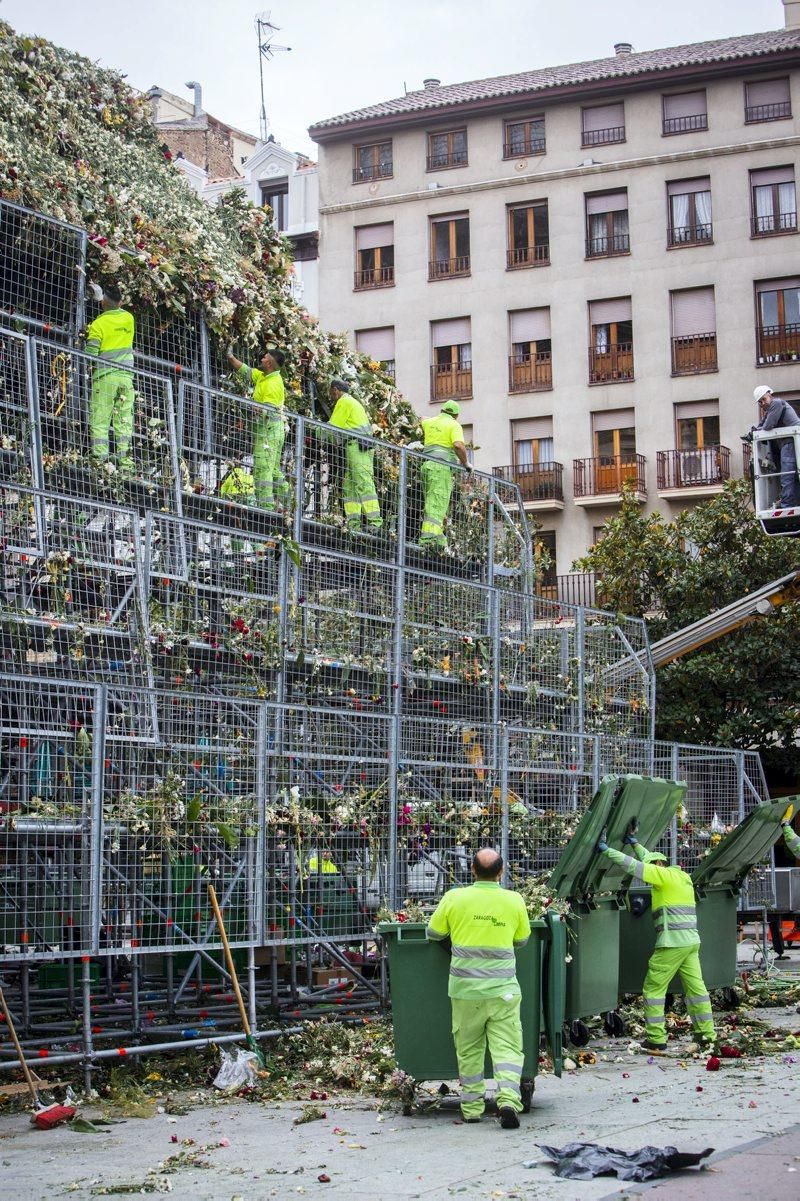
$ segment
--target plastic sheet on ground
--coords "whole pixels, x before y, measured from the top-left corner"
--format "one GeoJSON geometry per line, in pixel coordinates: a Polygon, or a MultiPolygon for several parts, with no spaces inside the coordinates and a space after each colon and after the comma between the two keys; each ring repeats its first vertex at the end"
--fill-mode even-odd
{"type": "MultiPolygon", "coordinates": [[[[561,1148],[538,1145],[549,1161],[554,1162],[556,1175],[563,1179],[586,1180],[601,1176],[616,1176],[621,1180],[640,1182],[658,1178],[676,1170],[697,1166],[714,1151],[711,1147],[700,1152],[684,1153],[671,1146],[663,1147],[646,1146],[636,1151],[629,1152],[589,1143],[570,1143],[561,1148]]],[[[531,1161],[525,1167],[538,1166],[540,1161],[531,1161]]]]}
{"type": "Polygon", "coordinates": [[[258,1057],[254,1052],[246,1051],[237,1047],[233,1054],[221,1049],[221,1062],[219,1070],[213,1082],[215,1087],[230,1094],[234,1094],[244,1087],[251,1086],[255,1083],[258,1057]]]}

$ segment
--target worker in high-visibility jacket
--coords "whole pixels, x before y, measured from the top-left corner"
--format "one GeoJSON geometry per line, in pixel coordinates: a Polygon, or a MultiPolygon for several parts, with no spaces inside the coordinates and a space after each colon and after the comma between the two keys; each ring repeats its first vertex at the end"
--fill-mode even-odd
{"type": "Polygon", "coordinates": [[[532,931],[524,902],[518,894],[500,887],[503,859],[493,848],[483,848],[475,853],[472,864],[474,882],[469,886],[450,889],[443,897],[425,929],[428,940],[451,940],[451,958],[448,989],[452,1010],[452,1029],[459,1069],[462,1117],[468,1122],[479,1121],[484,1111],[484,1067],[487,1045],[492,1060],[500,1122],[503,1129],[517,1129],[522,1105],[520,1083],[524,1060],[520,1014],[521,992],[516,975],[515,948],[525,945],[532,931]]]}
{"type": "Polygon", "coordinates": [[[338,869],[332,858],[330,850],[322,850],[321,863],[317,852],[313,852],[309,858],[308,863],[309,872],[318,873],[325,875],[334,875],[338,874],[338,869]]]}
{"type": "MultiPolygon", "coordinates": [[[[791,819],[794,809],[793,803],[788,808],[784,814],[782,821],[782,826],[785,845],[791,854],[800,860],[800,837],[795,833],[791,824],[791,819]]],[[[793,798],[794,801],[799,798],[793,798]]]]}
{"type": "Polygon", "coordinates": [[[456,401],[448,401],[436,417],[424,418],[420,422],[423,432],[425,453],[435,460],[427,459],[421,464],[421,474],[424,494],[424,513],[419,542],[421,546],[445,549],[447,544],[444,528],[444,522],[449,510],[453,486],[453,465],[461,464],[467,471],[471,470],[464,441],[463,430],[457,419],[461,409],[456,401]]]}
{"type": "Polygon", "coordinates": [[[135,324],[134,315],[121,306],[121,291],[111,283],[102,288],[95,284],[90,287],[101,304],[101,313],[87,328],[85,352],[96,360],[92,372],[89,421],[91,455],[99,464],[114,463],[122,473],[129,474],[133,467],[130,449],[133,436],[135,393],[133,376],[135,324]],[[111,455],[110,436],[113,429],[114,453],[111,455]]]}
{"type": "Polygon", "coordinates": [[[664,1050],[667,1043],[665,1019],[665,999],[671,981],[677,972],[684,987],[686,1007],[692,1023],[694,1037],[701,1045],[712,1045],[716,1039],[709,993],[703,980],[699,957],[700,939],[698,931],[694,887],[690,876],[678,866],[668,866],[664,855],[646,850],[636,839],[637,822],[635,818],[630,824],[623,843],[630,846],[632,855],[610,848],[603,835],[597,845],[598,850],[638,881],[652,886],[652,911],[656,934],[656,945],[650,959],[643,987],[646,1035],[644,1046],[653,1050],[664,1050]]]}
{"type": "MultiPolygon", "coordinates": [[[[383,524],[374,479],[374,449],[369,444],[360,442],[356,436],[344,438],[343,508],[347,527],[351,533],[359,533],[362,529],[362,516],[370,530],[380,530],[383,524]]],[[[346,390],[348,386],[342,379],[333,379],[330,383],[330,394],[334,406],[328,425],[335,429],[346,431],[352,435],[372,436],[372,426],[365,407],[346,390]]]]}
{"type": "Polygon", "coordinates": [[[288,500],[288,486],[281,468],[281,459],[286,433],[284,414],[285,386],[280,372],[286,358],[280,349],[271,349],[262,356],[260,368],[253,368],[242,362],[229,351],[227,355],[229,363],[245,382],[253,386],[253,400],[263,407],[263,416],[259,415],[255,423],[253,443],[253,485],[256,505],[266,510],[281,510],[288,500]]]}

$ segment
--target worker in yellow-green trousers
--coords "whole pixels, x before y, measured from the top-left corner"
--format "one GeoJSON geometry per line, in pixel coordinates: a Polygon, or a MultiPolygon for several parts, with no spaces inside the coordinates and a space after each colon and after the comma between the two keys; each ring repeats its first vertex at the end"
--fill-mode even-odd
{"type": "Polygon", "coordinates": [[[789,852],[796,858],[800,859],[800,837],[795,833],[791,824],[791,818],[794,811],[794,802],[800,801],[800,798],[792,797],[792,802],[785,812],[782,821],[782,827],[785,844],[789,852]]]}
{"type": "Polygon", "coordinates": [[[460,463],[467,471],[471,471],[465,446],[463,430],[457,419],[461,409],[456,401],[448,401],[436,417],[424,418],[420,422],[423,432],[425,453],[432,457],[421,464],[421,473],[424,495],[424,513],[419,542],[420,546],[445,550],[447,543],[444,528],[444,522],[449,510],[453,485],[453,466],[460,463]]]}
{"type": "Polygon", "coordinates": [[[678,866],[668,866],[664,855],[646,850],[636,839],[637,821],[632,819],[623,843],[631,847],[632,855],[610,848],[603,834],[596,848],[635,879],[652,886],[652,911],[656,934],[656,945],[650,959],[643,987],[646,1035],[643,1046],[653,1050],[665,1050],[667,1043],[665,1016],[666,993],[675,974],[679,974],[684,990],[686,1007],[692,1023],[695,1040],[702,1045],[714,1045],[715,1033],[710,997],[703,980],[699,956],[700,940],[698,931],[694,887],[690,876],[678,866]]]}
{"type": "Polygon", "coordinates": [[[288,499],[288,486],[281,468],[281,459],[286,433],[284,414],[285,386],[280,372],[286,358],[280,349],[270,349],[262,355],[260,368],[250,367],[228,351],[228,361],[244,381],[253,386],[253,400],[263,407],[263,415],[256,419],[253,442],[253,486],[256,505],[268,511],[282,510],[288,499]]]}
{"type": "Polygon", "coordinates": [[[101,288],[96,283],[90,286],[101,306],[101,312],[87,329],[85,352],[96,360],[92,372],[89,420],[91,456],[101,465],[113,461],[122,473],[129,474],[133,467],[130,449],[133,433],[135,394],[133,373],[135,325],[133,314],[121,306],[121,293],[116,285],[110,283],[101,288]],[[110,436],[113,429],[115,454],[111,455],[110,436]]]}
{"type": "MultiPolygon", "coordinates": [[[[344,441],[343,509],[347,528],[351,533],[360,533],[362,529],[362,516],[370,530],[380,530],[383,524],[374,479],[374,450],[371,445],[359,441],[358,436],[349,436],[344,441]]],[[[328,425],[333,428],[344,431],[351,435],[372,436],[372,425],[363,404],[347,392],[348,385],[341,379],[332,379],[330,383],[330,394],[334,406],[328,425]]]]}
{"type": "Polygon", "coordinates": [[[519,894],[500,887],[504,861],[494,848],[481,848],[472,859],[473,884],[448,890],[425,928],[428,940],[451,940],[451,957],[448,988],[452,1011],[452,1029],[459,1069],[462,1118],[467,1122],[479,1122],[484,1112],[484,1067],[487,1043],[497,1087],[497,1103],[501,1128],[518,1129],[522,1104],[520,1084],[524,1061],[522,1029],[520,1018],[521,991],[516,975],[515,948],[526,945],[532,931],[525,904],[519,894]]]}

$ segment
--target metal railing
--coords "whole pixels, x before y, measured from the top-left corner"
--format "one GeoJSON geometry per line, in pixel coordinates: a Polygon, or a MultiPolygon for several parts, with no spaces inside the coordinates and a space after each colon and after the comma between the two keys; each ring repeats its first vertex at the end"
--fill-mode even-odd
{"type": "Polygon", "coordinates": [[[471,364],[462,366],[434,364],[431,368],[431,398],[435,400],[458,399],[467,399],[472,397],[472,369],[471,364]]]}
{"type": "Polygon", "coordinates": [[[508,159],[546,153],[546,136],[539,136],[503,143],[503,158],[508,159]]]}
{"type": "Polygon", "coordinates": [[[435,154],[428,154],[426,157],[426,170],[432,171],[468,165],[468,158],[466,150],[453,151],[435,154]]]}
{"type": "Polygon", "coordinates": [[[550,251],[549,242],[528,246],[511,248],[507,252],[507,268],[512,269],[548,265],[550,261],[550,251]]]}
{"type": "Polygon", "coordinates": [[[512,354],[508,359],[509,379],[509,393],[544,390],[552,389],[552,355],[550,351],[543,351],[532,354],[512,354]]]}
{"type": "Polygon", "coordinates": [[[790,323],[778,325],[758,326],[756,330],[757,354],[758,365],[800,361],[800,323],[790,323]]]}
{"type": "Polygon", "coordinates": [[[695,374],[718,370],[717,355],[717,341],[716,330],[711,332],[671,337],[671,358],[673,375],[695,374]]]}
{"type": "Polygon", "coordinates": [[[0,317],[5,325],[12,323],[26,332],[40,332],[46,335],[77,336],[84,324],[85,268],[88,237],[85,230],[0,199],[0,317]]]}
{"type": "Polygon", "coordinates": [[[625,142],[626,134],[625,126],[616,126],[595,130],[588,130],[584,129],[582,133],[582,147],[587,147],[625,142]]]}
{"type": "Polygon", "coordinates": [[[709,127],[707,113],[698,113],[696,114],[663,118],[662,131],[664,135],[705,130],[709,127]]]}
{"type": "Polygon", "coordinates": [[[592,608],[597,604],[597,578],[594,573],[572,572],[560,575],[556,574],[549,578],[545,577],[537,586],[537,594],[543,597],[565,605],[592,608]]]}
{"type": "Polygon", "coordinates": [[[608,236],[590,237],[586,239],[586,258],[603,257],[609,257],[615,255],[630,253],[630,234],[626,232],[608,236]]]}
{"type": "Polygon", "coordinates": [[[394,285],[394,265],[384,267],[356,270],[354,274],[354,290],[385,287],[394,285]]]}
{"type": "Polygon", "coordinates": [[[543,462],[539,463],[523,463],[492,468],[494,475],[512,482],[518,486],[522,500],[526,502],[537,501],[563,501],[563,464],[555,462],[543,462]]]}
{"type": "Polygon", "coordinates": [[[788,118],[792,116],[791,101],[783,101],[757,105],[745,106],[745,123],[758,123],[788,118]]]}
{"type": "Polygon", "coordinates": [[[755,237],[766,236],[791,232],[797,232],[797,212],[780,212],[751,217],[751,236],[755,237]]]}
{"type": "Polygon", "coordinates": [[[668,226],[668,245],[671,247],[702,244],[713,240],[713,230],[712,223],[698,223],[688,226],[668,226]]]}
{"type": "Polygon", "coordinates": [[[576,498],[606,495],[617,495],[621,493],[623,484],[630,484],[639,496],[646,496],[645,457],[639,454],[627,456],[605,456],[577,459],[573,460],[573,490],[576,498]]]}
{"type": "Polygon", "coordinates": [[[469,275],[471,262],[470,255],[463,255],[452,258],[430,260],[428,266],[428,280],[435,280],[457,276],[469,275]]]}
{"type": "Polygon", "coordinates": [[[393,173],[393,164],[391,163],[379,163],[366,166],[357,166],[353,168],[352,175],[352,179],[353,183],[365,182],[383,179],[392,177],[393,173]]]}
{"type": "Polygon", "coordinates": [[[730,451],[728,447],[720,445],[712,445],[694,449],[662,451],[657,451],[657,487],[658,491],[673,489],[718,486],[730,478],[730,451]]]}
{"type": "Polygon", "coordinates": [[[606,349],[600,349],[594,346],[589,347],[589,383],[605,383],[627,381],[634,379],[633,342],[609,345],[606,349]]]}

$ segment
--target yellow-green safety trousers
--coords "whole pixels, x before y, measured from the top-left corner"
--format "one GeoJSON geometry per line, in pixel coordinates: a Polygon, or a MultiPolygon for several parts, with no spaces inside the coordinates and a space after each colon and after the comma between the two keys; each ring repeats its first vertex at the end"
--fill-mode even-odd
{"type": "Polygon", "coordinates": [[[420,540],[421,545],[445,548],[447,544],[443,526],[448,513],[453,487],[453,473],[450,467],[444,463],[426,461],[420,466],[424,495],[424,515],[421,527],[420,540]]]}
{"type": "Polygon", "coordinates": [[[114,436],[114,458],[121,470],[130,471],[133,467],[133,461],[129,453],[133,432],[135,394],[133,376],[127,371],[111,368],[96,368],[92,374],[89,420],[92,457],[101,463],[110,459],[110,433],[113,428],[114,436]]]}
{"type": "Polygon", "coordinates": [[[492,1062],[494,1078],[498,1086],[497,1107],[510,1107],[519,1113],[522,1109],[520,1082],[524,1058],[520,1009],[521,997],[517,995],[509,999],[501,997],[470,999],[451,998],[452,1014],[452,1030],[457,1056],[461,1094],[461,1111],[464,1118],[480,1117],[484,1111],[484,1069],[487,1044],[492,1062]]]}
{"type": "Polygon", "coordinates": [[[666,994],[671,981],[677,972],[683,985],[687,1010],[691,1019],[694,1034],[709,1040],[715,1039],[715,1030],[709,994],[703,980],[699,957],[699,945],[658,947],[652,952],[643,986],[643,995],[647,1038],[654,1042],[666,1044],[667,1036],[664,1011],[666,994]]]}
{"type": "Polygon", "coordinates": [[[253,450],[253,478],[255,493],[255,501],[258,506],[267,510],[284,507],[288,498],[288,486],[281,469],[281,459],[286,433],[285,425],[282,417],[258,419],[255,428],[253,450]]]}
{"type": "Polygon", "coordinates": [[[382,521],[374,477],[374,452],[371,447],[361,446],[356,439],[348,439],[345,444],[345,468],[343,480],[343,505],[346,522],[349,529],[354,532],[361,530],[362,514],[371,528],[382,528],[382,521]]]}

